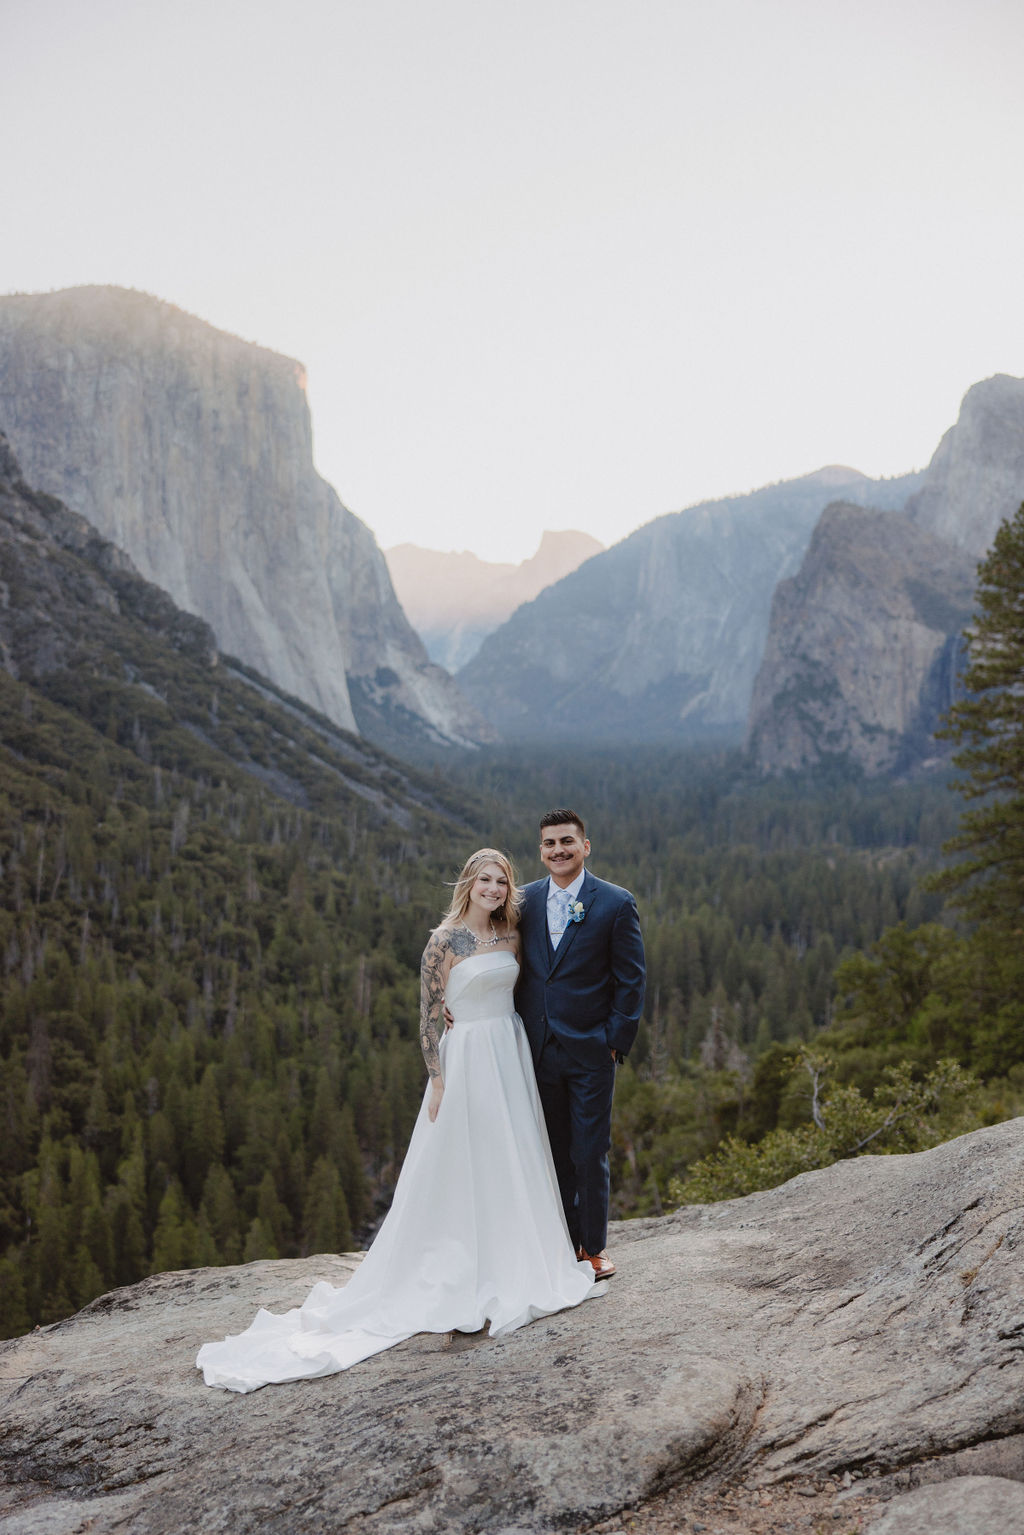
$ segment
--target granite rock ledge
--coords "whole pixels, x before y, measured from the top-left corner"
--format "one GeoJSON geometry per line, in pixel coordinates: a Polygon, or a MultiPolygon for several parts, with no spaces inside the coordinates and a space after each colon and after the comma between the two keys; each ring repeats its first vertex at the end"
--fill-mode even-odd
{"type": "Polygon", "coordinates": [[[885,1504],[921,1484],[979,1474],[1024,1480],[1019,1436],[1024,1432],[1024,1311],[1019,1280],[1024,1239],[1024,1118],[981,1130],[916,1156],[869,1156],[801,1176],[777,1190],[613,1228],[610,1241],[620,1270],[608,1296],[502,1339],[420,1336],[339,1376],[238,1397],[206,1389],[192,1364],[198,1343],[244,1327],[261,1304],[275,1310],[296,1304],[317,1277],[343,1283],[358,1254],[159,1275],[101,1298],[71,1319],[0,1345],[0,1510],[7,1535],[76,1535],[87,1530],[246,1532],[533,1532],[584,1529],[679,1485],[782,1489],[797,1478],[873,1487],[885,1504]]]}

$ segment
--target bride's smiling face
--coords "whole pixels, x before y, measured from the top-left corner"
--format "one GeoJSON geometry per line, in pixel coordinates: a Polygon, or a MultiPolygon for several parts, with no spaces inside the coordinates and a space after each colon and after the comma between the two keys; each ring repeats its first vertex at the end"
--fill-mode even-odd
{"type": "Polygon", "coordinates": [[[500,866],[495,863],[487,863],[481,867],[469,893],[469,910],[486,919],[490,919],[498,909],[502,907],[508,895],[508,880],[500,866]]]}

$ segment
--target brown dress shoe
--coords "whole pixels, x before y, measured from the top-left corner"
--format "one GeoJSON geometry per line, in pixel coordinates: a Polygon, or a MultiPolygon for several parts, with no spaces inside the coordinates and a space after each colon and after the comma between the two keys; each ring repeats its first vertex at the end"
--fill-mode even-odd
{"type": "Polygon", "coordinates": [[[608,1279],[616,1273],[616,1266],[608,1257],[606,1251],[593,1255],[587,1253],[581,1246],[577,1251],[577,1260],[582,1261],[588,1261],[593,1268],[596,1280],[608,1279]]]}

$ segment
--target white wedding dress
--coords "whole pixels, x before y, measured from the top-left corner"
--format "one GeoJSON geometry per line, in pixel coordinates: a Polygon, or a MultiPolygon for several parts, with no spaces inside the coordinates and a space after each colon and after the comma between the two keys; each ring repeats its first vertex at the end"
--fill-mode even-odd
{"type": "Polygon", "coordinates": [[[452,968],[445,997],[456,1024],[440,1040],[440,1058],[444,1092],[435,1122],[427,1114],[428,1085],[389,1212],[364,1260],[343,1289],[319,1281],[300,1307],[279,1315],[261,1309],[247,1331],[201,1347],[196,1361],[208,1385],[246,1393],[263,1385],[332,1374],[419,1333],[476,1332],[489,1322],[491,1336],[509,1333],[534,1319],[573,1306],[608,1287],[595,1283],[591,1264],[576,1262],[566,1226],[527,1040],[512,999],[519,966],[510,952],[477,953],[452,968]]]}

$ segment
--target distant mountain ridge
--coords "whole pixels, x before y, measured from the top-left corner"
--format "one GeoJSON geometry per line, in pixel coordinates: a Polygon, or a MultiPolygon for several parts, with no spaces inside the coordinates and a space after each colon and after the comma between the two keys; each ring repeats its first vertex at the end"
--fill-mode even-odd
{"type": "Polygon", "coordinates": [[[796,571],[821,512],[840,490],[847,501],[900,507],[921,481],[918,475],[874,482],[855,470],[831,466],[800,478],[663,516],[596,557],[518,610],[456,675],[467,697],[510,739],[543,739],[556,721],[558,730],[581,741],[683,739],[715,734],[740,739],[745,729],[753,683],[762,658],[775,585],[796,571]]]}
{"type": "Polygon", "coordinates": [[[115,288],[86,287],[56,293],[0,297],[0,428],[7,432],[29,483],[63,500],[130,555],[142,574],[212,626],[220,645],[344,727],[392,747],[476,743],[494,734],[428,656],[395,598],[385,562],[370,530],[350,512],[313,468],[311,427],[301,364],[231,336],[149,295],[115,288]]]}
{"type": "Polygon", "coordinates": [[[432,659],[452,672],[472,659],[486,635],[500,626],[516,608],[605,548],[590,534],[571,530],[544,532],[535,555],[518,564],[486,562],[471,552],[443,552],[405,543],[384,551],[392,581],[404,610],[423,641],[432,659]]]}

